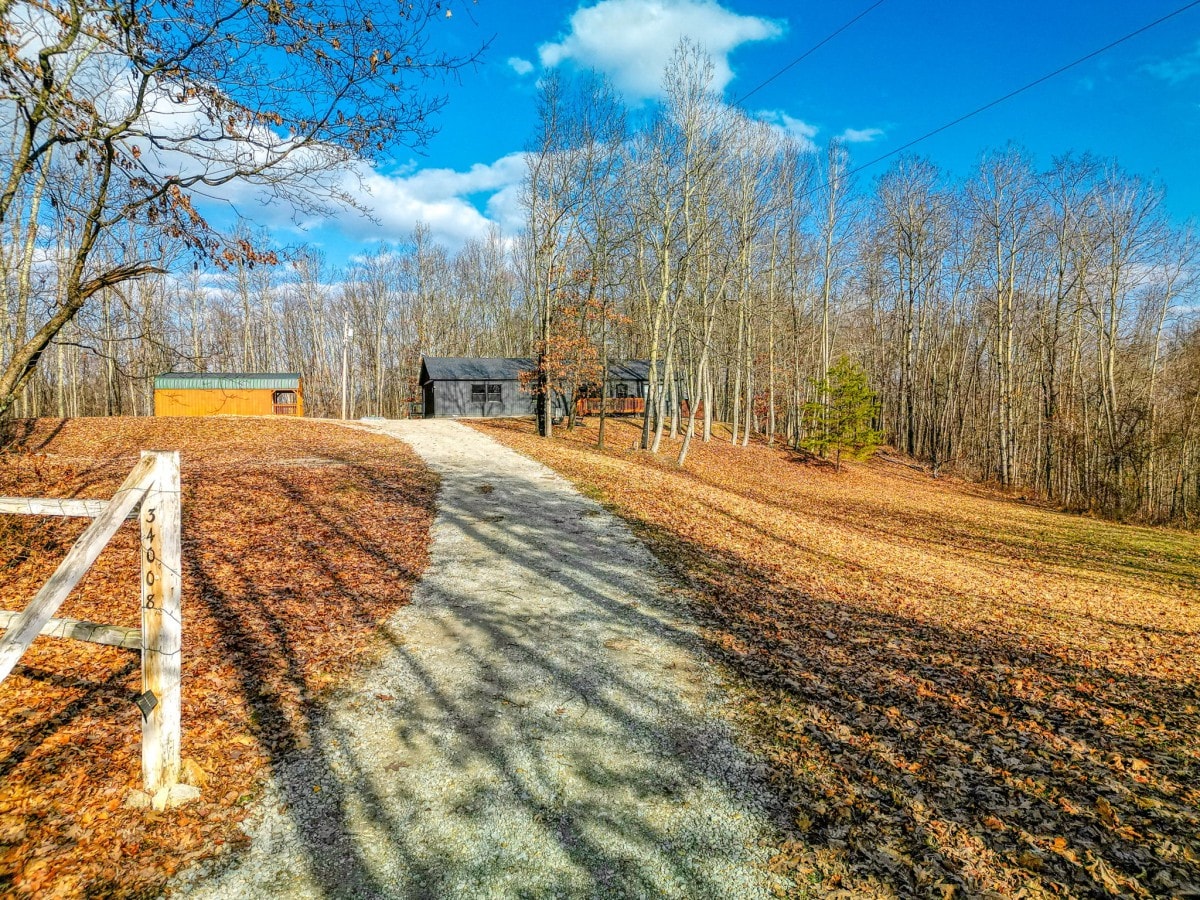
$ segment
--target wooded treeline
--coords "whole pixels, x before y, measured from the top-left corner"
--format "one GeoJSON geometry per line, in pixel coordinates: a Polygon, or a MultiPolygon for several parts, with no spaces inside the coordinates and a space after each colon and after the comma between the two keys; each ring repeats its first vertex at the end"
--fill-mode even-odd
{"type": "MultiPolygon", "coordinates": [[[[843,355],[864,368],[880,402],[876,424],[895,447],[939,472],[998,482],[1075,508],[1145,520],[1195,524],[1200,506],[1200,332],[1197,327],[1197,249],[1193,229],[1168,218],[1160,186],[1105,159],[1069,154],[1040,164],[1016,146],[983,153],[976,170],[957,179],[919,156],[901,157],[872,182],[854,172],[851,154],[837,142],[819,150],[725,104],[711,89],[711,64],[696,47],[684,43],[664,76],[664,102],[650,110],[629,111],[601,77],[545,78],[539,100],[540,127],[528,146],[527,228],[517,236],[491,235],[453,252],[435,244],[426,228],[335,273],[303,247],[278,265],[235,258],[226,268],[157,275],[96,295],[48,349],[13,410],[18,415],[146,414],[151,376],[165,370],[302,371],[311,414],[337,415],[344,334],[350,328],[352,415],[402,415],[411,399],[420,355],[538,355],[554,388],[570,394],[595,378],[606,359],[648,358],[652,374],[644,445],[685,458],[690,439],[802,443],[817,385],[843,355]]],[[[8,292],[1,327],[6,358],[29,328],[8,292]]]]}
{"type": "Polygon", "coordinates": [[[631,322],[619,353],[650,358],[653,383],[644,445],[657,452],[665,434],[678,435],[681,461],[693,431],[709,439],[712,417],[730,424],[734,444],[758,435],[799,445],[805,436],[805,406],[838,357],[848,354],[865,368],[879,399],[878,424],[891,444],[932,467],[1029,491],[1071,507],[1154,521],[1194,522],[1200,496],[1200,334],[1197,330],[1197,248],[1194,228],[1170,222],[1159,186],[1106,160],[1067,153],[1041,168],[1017,146],[987,152],[969,177],[955,180],[922,157],[901,157],[871,185],[857,184],[846,148],[835,143],[815,153],[771,126],[727,106],[709,88],[712,66],[697,48],[683,44],[665,76],[665,101],[652,117],[633,128],[609,89],[595,79],[569,86],[550,78],[542,91],[541,129],[531,157],[529,194],[532,282],[545,335],[588,328],[597,342],[611,306],[631,322]],[[683,421],[671,394],[695,399],[683,421]]]}
{"type": "MultiPolygon", "coordinates": [[[[65,327],[13,404],[16,416],[149,415],[153,412],[153,378],[166,371],[251,372],[301,372],[305,377],[305,410],[313,416],[340,416],[341,366],[347,331],[351,416],[404,416],[414,396],[421,348],[437,348],[449,355],[513,356],[529,350],[533,326],[505,239],[497,231],[452,253],[432,242],[428,229],[421,225],[404,244],[380,247],[343,271],[331,271],[320,254],[301,247],[275,266],[235,260],[225,271],[193,269],[177,275],[147,278],[103,295],[65,327]]],[[[20,323],[11,315],[5,322],[5,353],[18,339],[20,323]]]]}

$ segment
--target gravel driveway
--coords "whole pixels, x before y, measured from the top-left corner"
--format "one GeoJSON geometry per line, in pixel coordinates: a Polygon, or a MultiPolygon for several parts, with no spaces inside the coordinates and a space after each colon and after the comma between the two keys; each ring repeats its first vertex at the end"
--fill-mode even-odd
{"type": "Polygon", "coordinates": [[[726,690],[697,651],[695,630],[665,596],[652,558],[621,524],[552,472],[471,429],[450,421],[419,421],[375,426],[410,444],[443,479],[430,565],[413,599],[384,629],[391,646],[383,661],[326,707],[312,749],[278,769],[251,832],[251,844],[232,868],[188,874],[174,889],[197,897],[622,897],[739,898],[769,896],[767,815],[755,804],[748,776],[751,763],[734,748],[719,714],[726,690]]]}

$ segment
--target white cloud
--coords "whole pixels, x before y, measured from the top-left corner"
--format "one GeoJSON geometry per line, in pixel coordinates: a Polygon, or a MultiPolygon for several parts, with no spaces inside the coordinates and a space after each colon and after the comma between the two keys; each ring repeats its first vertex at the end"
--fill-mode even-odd
{"type": "Polygon", "coordinates": [[[863,129],[847,128],[839,137],[840,140],[847,143],[870,143],[880,139],[886,136],[884,130],[879,128],[867,128],[863,129]]]}
{"type": "Polygon", "coordinates": [[[487,202],[486,209],[489,218],[500,226],[504,233],[510,235],[515,234],[525,226],[525,212],[521,200],[522,181],[518,179],[506,185],[492,195],[487,202]]]}
{"type": "Polygon", "coordinates": [[[1200,41],[1191,51],[1176,58],[1163,60],[1144,66],[1144,70],[1153,76],[1166,81],[1171,84],[1176,85],[1200,75],[1200,41]]]}
{"type": "Polygon", "coordinates": [[[556,42],[541,44],[538,56],[545,67],[552,68],[568,61],[584,67],[593,67],[609,75],[616,87],[632,99],[653,97],[660,93],[663,71],[680,39],[687,36],[700,45],[714,59],[714,89],[721,91],[734,78],[729,62],[730,53],[744,43],[773,39],[783,35],[785,25],[780,21],[734,13],[713,0],[601,0],[596,5],[579,8],[569,19],[569,31],[556,42]]]}
{"type": "Polygon", "coordinates": [[[520,187],[526,172],[525,153],[509,153],[491,164],[476,164],[464,171],[445,168],[420,169],[406,174],[385,174],[373,169],[362,172],[355,178],[348,178],[344,188],[370,211],[378,224],[349,211],[339,215],[336,225],[343,234],[353,239],[395,241],[406,237],[418,222],[427,224],[436,240],[456,248],[469,239],[485,237],[494,223],[507,233],[512,234],[521,226],[520,187]],[[485,212],[478,209],[481,201],[485,212]]]}
{"type": "Polygon", "coordinates": [[[405,240],[418,223],[428,226],[435,240],[451,248],[459,248],[469,239],[483,239],[496,224],[508,235],[517,232],[524,222],[519,193],[527,170],[524,152],[512,152],[490,163],[477,163],[464,170],[440,167],[420,168],[411,165],[396,171],[383,171],[361,160],[336,176],[335,193],[350,200],[355,205],[332,204],[327,215],[306,216],[289,202],[282,202],[251,186],[228,186],[220,191],[208,191],[201,205],[206,212],[217,213],[231,206],[238,214],[276,232],[292,234],[311,244],[390,242],[405,240]]]}
{"type": "MultiPolygon", "coordinates": [[[[433,168],[386,173],[341,148],[317,142],[304,144],[293,134],[271,124],[253,124],[243,136],[231,135],[228,121],[212,115],[204,94],[182,98],[175,87],[153,79],[144,97],[144,109],[122,142],[152,176],[206,176],[211,183],[191,190],[198,207],[216,228],[229,227],[239,216],[275,235],[301,234],[313,244],[325,239],[372,241],[404,239],[419,221],[429,226],[435,238],[452,247],[486,235],[495,224],[513,233],[521,221],[520,185],[525,173],[525,155],[518,152],[461,171],[433,168]],[[369,212],[376,222],[338,201],[347,197],[369,212]],[[233,177],[238,171],[267,166],[266,175],[233,177]]],[[[72,69],[72,88],[81,100],[91,100],[101,114],[119,121],[135,107],[135,81],[126,59],[113,52],[97,51],[79,58],[59,57],[60,64],[72,69]]],[[[57,32],[59,24],[27,4],[15,20],[21,27],[18,55],[32,58],[57,32]]],[[[532,72],[534,63],[515,57],[508,63],[517,71],[532,72]]],[[[12,118],[11,104],[0,103],[0,126],[12,118]]]]}
{"type": "Polygon", "coordinates": [[[534,67],[533,63],[521,57],[514,56],[507,59],[507,64],[517,75],[522,76],[528,75],[533,71],[534,67]]]}
{"type": "Polygon", "coordinates": [[[443,168],[421,169],[405,177],[405,181],[411,185],[415,193],[423,197],[439,197],[449,195],[468,195],[494,191],[524,177],[526,169],[525,154],[521,152],[512,152],[489,164],[477,163],[465,171],[443,168]]]}
{"type": "Polygon", "coordinates": [[[759,110],[754,114],[756,118],[770,125],[796,142],[800,149],[805,152],[814,152],[817,148],[815,138],[819,130],[818,126],[813,125],[791,116],[782,110],[759,110]]]}

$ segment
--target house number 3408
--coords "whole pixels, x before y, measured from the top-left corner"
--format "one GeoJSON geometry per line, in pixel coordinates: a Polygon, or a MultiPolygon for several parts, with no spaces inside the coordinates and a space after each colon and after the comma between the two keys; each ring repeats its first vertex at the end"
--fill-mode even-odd
{"type": "MultiPolygon", "coordinates": [[[[155,608],[154,595],[153,591],[156,578],[155,573],[152,568],[147,568],[144,576],[145,588],[144,592],[145,600],[144,604],[147,609],[155,608]]],[[[144,559],[147,566],[152,566],[157,558],[154,547],[156,535],[156,530],[152,526],[144,535],[146,545],[144,551],[144,559]]],[[[156,509],[151,509],[146,512],[145,520],[147,524],[153,526],[156,516],[156,509]]]]}

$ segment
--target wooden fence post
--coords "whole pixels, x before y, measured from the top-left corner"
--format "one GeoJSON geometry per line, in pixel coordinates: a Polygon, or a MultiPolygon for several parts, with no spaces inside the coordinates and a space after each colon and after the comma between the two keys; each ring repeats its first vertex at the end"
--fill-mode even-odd
{"type": "Polygon", "coordinates": [[[153,485],[141,505],[140,524],[142,619],[142,698],[143,720],[142,765],[144,790],[152,795],[178,783],[180,771],[181,701],[181,546],[180,467],[178,451],[143,451],[142,456],[155,456],[155,473],[153,485]]]}

